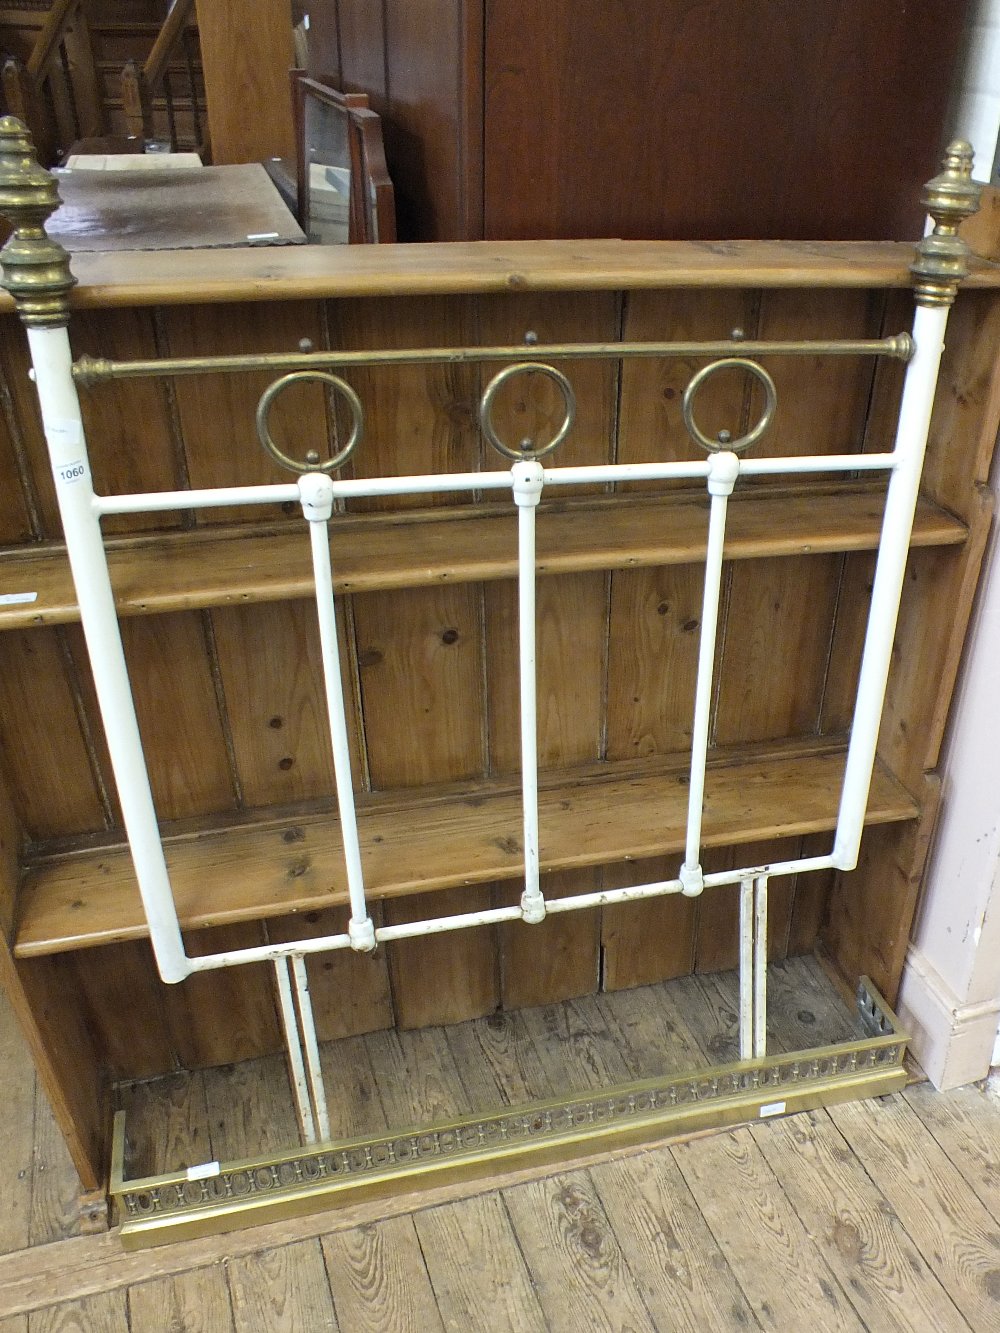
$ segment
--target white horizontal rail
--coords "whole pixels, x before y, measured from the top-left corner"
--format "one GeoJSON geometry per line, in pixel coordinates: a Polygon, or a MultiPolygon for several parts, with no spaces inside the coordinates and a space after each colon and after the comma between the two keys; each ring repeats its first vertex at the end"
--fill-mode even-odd
{"type": "MultiPolygon", "coordinates": [[[[192,971],[207,971],[241,962],[272,961],[279,958],[328,952],[352,947],[350,934],[343,932],[334,934],[199,956],[189,960],[192,971]]],[[[513,905],[374,928],[377,943],[441,934],[459,930],[523,920],[522,907],[513,905]]],[[[546,914],[556,914],[683,893],[682,879],[676,878],[544,900],[546,914]]],[[[762,876],[773,878],[835,867],[834,858],[829,856],[796,859],[704,875],[705,888],[733,885],[762,876]]]]}
{"type": "Polygon", "coordinates": [[[740,459],[740,475],[745,476],[795,475],[834,472],[892,471],[897,465],[897,456],[891,453],[815,456],[792,458],[755,458],[740,459]]]}
{"type": "Polygon", "coordinates": [[[183,508],[195,509],[298,502],[300,498],[298,484],[285,484],[184,490],[130,494],[115,496],[93,496],[94,511],[101,516],[166,511],[183,508]]]}
{"type": "MultiPolygon", "coordinates": [[[[101,516],[190,509],[299,502],[300,494],[297,483],[168,491],[92,497],[94,508],[101,516]]],[[[511,471],[465,473],[392,476],[381,478],[331,480],[334,500],[512,489],[511,471]]],[[[621,483],[640,481],[691,480],[708,478],[712,459],[704,461],[593,465],[543,469],[544,486],[621,483]]],[[[897,465],[896,455],[883,453],[813,457],[786,457],[739,460],[739,476],[771,476],[870,471],[891,471],[897,465]]]]}

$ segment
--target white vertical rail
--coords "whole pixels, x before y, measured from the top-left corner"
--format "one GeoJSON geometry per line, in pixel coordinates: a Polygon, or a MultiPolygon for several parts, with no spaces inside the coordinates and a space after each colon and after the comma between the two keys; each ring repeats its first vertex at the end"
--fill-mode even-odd
{"type": "Polygon", "coordinates": [[[514,464],[511,470],[513,497],[518,509],[519,678],[524,856],[524,888],[521,899],[521,912],[524,922],[536,924],[545,919],[546,906],[539,884],[540,855],[539,851],[537,730],[535,521],[535,513],[544,485],[544,470],[538,461],[526,460],[514,464]]]}
{"type": "Polygon", "coordinates": [[[328,719],[351,913],[348,928],[352,949],[370,952],[376,943],[374,927],[367,908],[351,767],[329,547],[328,522],[332,512],[333,484],[327,475],[311,472],[300,479],[299,486],[302,508],[309,525],[328,719]]]}
{"type": "Polygon", "coordinates": [[[289,976],[289,960],[283,957],[275,960],[274,965],[290,1072],[303,1139],[307,1143],[316,1142],[316,1129],[303,1059],[295,1008],[289,976]]]}
{"type": "Polygon", "coordinates": [[[753,926],[753,1058],[763,1058],[766,1054],[767,976],[768,935],[767,930],[768,899],[768,876],[762,875],[754,881],[753,926]]]}
{"type": "Polygon", "coordinates": [[[685,896],[696,896],[704,890],[704,878],[700,860],[700,849],[709,728],[728,499],[732,492],[741,467],[738,457],[730,451],[721,451],[710,456],[707,486],[711,498],[694,714],[685,857],[679,873],[685,896]]]}
{"type": "Polygon", "coordinates": [[[739,925],[740,935],[739,968],[740,1005],[739,1024],[739,1047],[741,1060],[751,1060],[754,1052],[754,953],[753,942],[754,920],[754,882],[752,878],[745,878],[740,883],[740,912],[739,925]]]}
{"type": "Polygon", "coordinates": [[[170,886],[127,669],[94,494],[77,393],[72,377],[72,357],[66,328],[27,327],[27,331],[59,509],[97,695],[124,822],[159,972],[165,982],[180,982],[190,973],[170,886]]]}
{"type": "Polygon", "coordinates": [[[950,307],[917,305],[913,328],[915,352],[907,367],[895,444],[896,464],[889,481],[871,603],[838,816],[833,855],[836,867],[847,872],[857,865],[873,769],[909,545],[947,321],[950,307]]]}
{"type": "Polygon", "coordinates": [[[302,1048],[304,1052],[318,1137],[324,1142],[330,1139],[330,1125],[312,1004],[306,962],[302,956],[296,954],[291,960],[297,1005],[302,1048]]]}

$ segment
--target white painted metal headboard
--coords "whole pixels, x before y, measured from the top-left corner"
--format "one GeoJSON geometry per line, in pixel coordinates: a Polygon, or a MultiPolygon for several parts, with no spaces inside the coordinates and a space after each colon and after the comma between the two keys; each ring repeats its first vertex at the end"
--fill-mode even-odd
{"type": "Polygon", "coordinates": [[[173,984],[194,973],[269,960],[275,969],[302,1130],[308,1142],[330,1135],[304,956],[338,949],[372,950],[377,943],[511,920],[535,925],[551,914],[675,893],[694,896],[723,885],[740,885],[741,1059],[765,1055],[767,890],[770,877],[828,869],[848,871],[857,865],[907,554],[947,319],[967,254],[955,228],[977,203],[968,145],[952,144],[943,174],[929,185],[927,199],[936,229],[919,246],[913,334],[863,343],[771,343],[563,345],[555,347],[441,349],[381,354],[323,352],[269,358],[291,369],[263,395],[257,428],[266,449],[298,478],[286,484],[98,496],[93,487],[76,384],[129,375],[239,370],[241,358],[206,358],[186,364],[73,362],[67,332],[69,276],[67,257],[44,235],[43,222],[57,202],[51,178],[35,165],[22,127],[8,118],[0,126],[7,156],[20,154],[22,202],[11,202],[17,183],[7,179],[4,200],[17,230],[3,257],[5,284],[16,296],[27,331],[66,545],[127,834],[159,974],[173,984]],[[191,957],[185,950],[156,815],[123,649],[101,527],[107,515],[288,503],[299,504],[310,535],[329,727],[350,903],[349,927],[342,933],[191,957]],[[351,773],[328,530],[336,500],[475,491],[508,491],[518,514],[519,657],[524,868],[521,901],[513,906],[375,927],[369,911],[351,773]],[[540,884],[535,659],[535,513],[543,493],[578,483],[659,482],[704,480],[710,504],[684,856],[675,878],[546,901],[540,884]],[[869,618],[833,845],[828,854],[704,874],[701,863],[703,801],[728,499],[741,477],[885,473],[888,483],[869,618]],[[332,476],[361,443],[364,406],[334,370],[375,361],[424,362],[435,359],[509,362],[491,381],[480,404],[484,434],[512,466],[496,471],[346,480],[332,476]],[[693,378],[685,394],[685,422],[707,455],[702,461],[548,467],[542,463],[572,428],[573,387],[554,363],[567,357],[679,356],[719,357],[693,378]],[[891,453],[749,458],[742,454],[764,434],[777,405],[773,381],[754,356],[816,353],[891,356],[908,362],[895,442],[891,453]],[[353,419],[351,437],[337,456],[322,463],[314,452],[302,464],[281,454],[270,437],[267,414],[288,382],[319,379],[345,398],[353,419]],[[564,393],[565,418],[554,440],[506,445],[493,427],[492,404],[499,385],[520,373],[548,375],[564,393]],[[711,374],[735,366],[762,382],[767,404],[759,425],[739,439],[707,439],[694,420],[695,393],[711,374]]]}

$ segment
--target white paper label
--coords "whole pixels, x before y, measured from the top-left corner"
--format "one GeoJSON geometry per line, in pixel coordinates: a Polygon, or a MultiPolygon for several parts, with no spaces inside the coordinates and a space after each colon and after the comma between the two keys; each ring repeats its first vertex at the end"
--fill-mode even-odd
{"type": "Polygon", "coordinates": [[[82,424],[79,420],[55,418],[46,422],[45,431],[53,463],[58,466],[79,460],[83,438],[82,424]]]}
{"type": "Polygon", "coordinates": [[[195,1166],[187,1169],[187,1176],[188,1180],[193,1181],[211,1178],[219,1175],[221,1170],[219,1161],[212,1161],[195,1166]]]}
{"type": "Polygon", "coordinates": [[[57,463],[55,469],[58,480],[64,484],[72,484],[82,481],[88,474],[87,462],[84,458],[78,457],[70,461],[63,463],[57,463]]]}
{"type": "Polygon", "coordinates": [[[36,601],[38,596],[37,592],[24,592],[20,593],[0,594],[0,605],[10,605],[32,603],[36,601]]]}
{"type": "Polygon", "coordinates": [[[784,1113],[786,1106],[784,1101],[763,1104],[759,1110],[759,1117],[764,1118],[784,1113]]]}

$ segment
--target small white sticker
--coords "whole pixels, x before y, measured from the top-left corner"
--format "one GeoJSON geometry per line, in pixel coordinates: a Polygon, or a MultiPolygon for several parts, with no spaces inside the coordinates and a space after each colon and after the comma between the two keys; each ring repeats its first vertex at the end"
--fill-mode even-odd
{"type": "Polygon", "coordinates": [[[219,1175],[221,1171],[220,1163],[217,1161],[212,1161],[188,1168],[187,1173],[188,1180],[193,1181],[211,1178],[219,1175]]]}
{"type": "Polygon", "coordinates": [[[82,423],[76,419],[49,419],[45,424],[45,432],[53,463],[58,466],[71,462],[79,458],[80,450],[83,443],[82,423]]]}
{"type": "Polygon", "coordinates": [[[783,1114],[787,1105],[784,1101],[763,1104],[759,1110],[759,1117],[763,1118],[783,1114]]]}
{"type": "Polygon", "coordinates": [[[9,605],[33,603],[37,600],[38,592],[23,592],[21,593],[0,594],[0,605],[9,605]]]}
{"type": "Polygon", "coordinates": [[[57,464],[56,473],[59,481],[65,484],[73,484],[83,480],[87,476],[88,472],[86,460],[79,457],[67,463],[57,464]]]}

